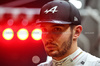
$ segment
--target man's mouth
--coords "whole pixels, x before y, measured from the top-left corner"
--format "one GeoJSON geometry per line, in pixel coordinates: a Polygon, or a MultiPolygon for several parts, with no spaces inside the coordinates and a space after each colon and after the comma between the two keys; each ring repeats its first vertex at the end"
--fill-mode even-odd
{"type": "Polygon", "coordinates": [[[47,48],[52,50],[53,49],[57,48],[56,47],[56,45],[53,45],[49,44],[45,46],[47,47],[47,48]]]}
{"type": "Polygon", "coordinates": [[[57,46],[57,44],[52,42],[47,42],[45,45],[45,47],[51,50],[56,48],[57,46]]]}

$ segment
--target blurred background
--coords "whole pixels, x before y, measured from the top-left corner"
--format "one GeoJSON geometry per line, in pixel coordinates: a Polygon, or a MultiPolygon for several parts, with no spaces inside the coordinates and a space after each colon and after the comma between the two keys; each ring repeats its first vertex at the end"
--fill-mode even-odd
{"type": "MultiPolygon", "coordinates": [[[[37,27],[35,27],[35,23],[39,16],[40,8],[46,3],[53,0],[1,0],[0,3],[0,66],[38,66],[36,65],[42,62],[45,62],[47,60],[47,56],[44,50],[42,41],[41,40],[40,36],[37,36],[34,33],[34,32],[37,27]],[[34,36],[34,34],[35,35],[35,39],[34,36]]],[[[83,30],[81,35],[80,36],[78,40],[78,45],[85,51],[90,53],[95,56],[100,57],[100,37],[99,38],[100,34],[100,0],[67,0],[65,1],[69,1],[79,9],[81,15],[82,21],[83,30]]],[[[39,30],[35,31],[37,32],[39,30]]]]}

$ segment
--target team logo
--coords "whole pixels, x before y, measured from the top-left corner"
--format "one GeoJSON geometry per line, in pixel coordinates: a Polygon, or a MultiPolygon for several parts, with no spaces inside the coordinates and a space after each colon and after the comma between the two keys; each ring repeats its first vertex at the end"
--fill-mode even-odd
{"type": "Polygon", "coordinates": [[[48,12],[54,13],[58,11],[57,8],[59,6],[55,6],[50,9],[48,10],[47,8],[44,12],[45,14],[50,13],[48,12]]]}
{"type": "Polygon", "coordinates": [[[76,17],[74,17],[74,21],[78,21],[78,18],[76,17]]]}

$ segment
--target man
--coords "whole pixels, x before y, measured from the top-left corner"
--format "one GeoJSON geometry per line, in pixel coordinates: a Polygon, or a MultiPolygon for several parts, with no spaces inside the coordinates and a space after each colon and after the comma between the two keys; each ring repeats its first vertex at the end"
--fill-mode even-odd
{"type": "Polygon", "coordinates": [[[79,48],[77,45],[77,40],[82,31],[81,20],[79,12],[72,4],[66,1],[52,1],[46,4],[41,8],[40,17],[38,21],[37,20],[37,24],[39,24],[43,32],[42,35],[42,40],[44,45],[45,51],[48,53],[46,54],[52,57],[52,60],[49,61],[51,62],[45,62],[38,65],[39,66],[100,66],[100,59],[94,56],[93,56],[79,48]]]}

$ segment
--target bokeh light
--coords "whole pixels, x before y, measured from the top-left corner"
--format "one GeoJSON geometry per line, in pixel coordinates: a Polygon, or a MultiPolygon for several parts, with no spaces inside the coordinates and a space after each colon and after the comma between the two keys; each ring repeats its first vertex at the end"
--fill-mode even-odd
{"type": "Polygon", "coordinates": [[[26,40],[28,38],[29,34],[30,33],[26,30],[28,29],[23,28],[21,29],[19,29],[17,33],[17,37],[21,40],[26,40]]]}
{"type": "Polygon", "coordinates": [[[11,40],[13,38],[14,34],[13,30],[10,28],[6,28],[3,32],[2,34],[4,39],[9,40],[11,40]]]}
{"type": "Polygon", "coordinates": [[[32,38],[35,40],[39,40],[43,37],[41,37],[42,33],[42,30],[40,29],[34,29],[31,34],[32,38]]]}

